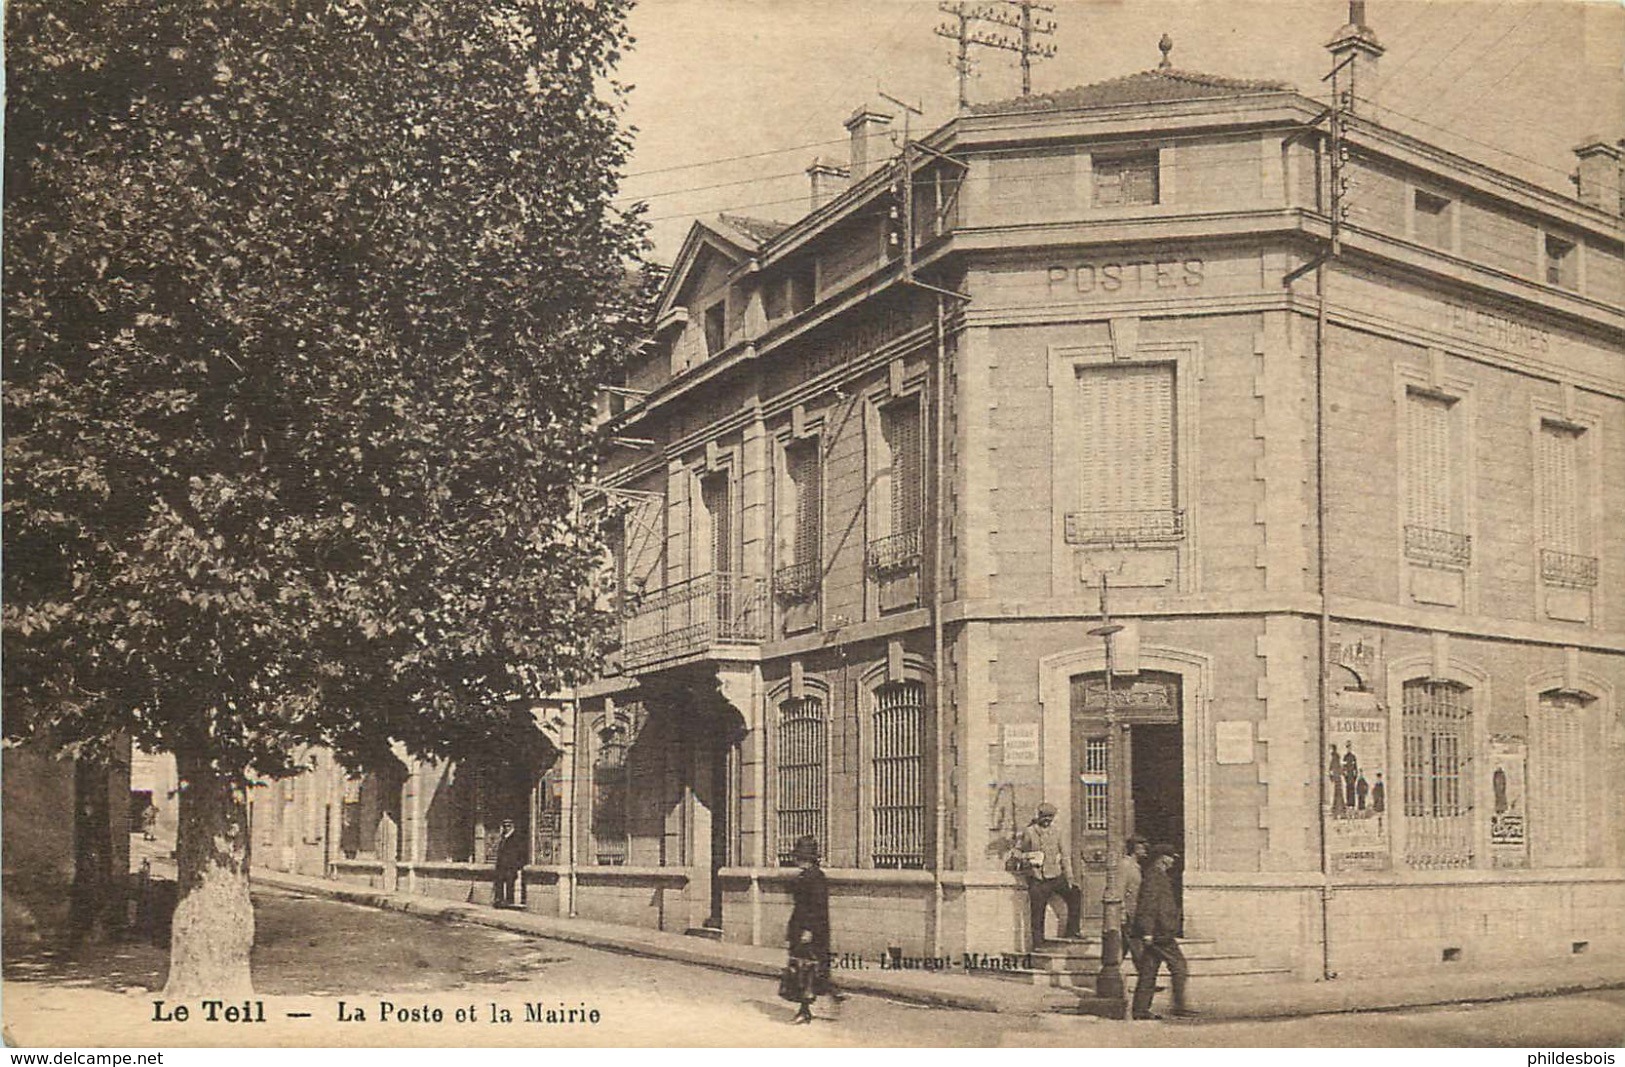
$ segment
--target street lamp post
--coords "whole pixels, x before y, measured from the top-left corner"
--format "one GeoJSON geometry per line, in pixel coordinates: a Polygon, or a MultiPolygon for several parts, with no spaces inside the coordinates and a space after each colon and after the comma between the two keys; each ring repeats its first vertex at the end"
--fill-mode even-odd
{"type": "Polygon", "coordinates": [[[1121,937],[1123,890],[1120,865],[1125,831],[1123,819],[1125,799],[1122,795],[1122,741],[1117,721],[1113,690],[1114,652],[1113,636],[1124,629],[1122,625],[1112,623],[1109,613],[1107,575],[1102,571],[1099,582],[1101,624],[1087,632],[1103,639],[1105,658],[1104,689],[1104,713],[1106,728],[1107,833],[1106,882],[1101,941],[1101,965],[1095,983],[1096,998],[1113,998],[1120,1003],[1125,992],[1121,966],[1122,950],[1121,937]]]}

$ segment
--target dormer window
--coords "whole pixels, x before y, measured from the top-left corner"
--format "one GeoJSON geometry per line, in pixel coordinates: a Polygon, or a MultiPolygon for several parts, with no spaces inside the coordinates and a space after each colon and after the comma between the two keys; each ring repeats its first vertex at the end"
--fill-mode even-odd
{"type": "Polygon", "coordinates": [[[1158,152],[1152,151],[1104,157],[1096,155],[1092,160],[1093,186],[1093,204],[1097,207],[1152,205],[1159,203],[1158,152]]]}
{"type": "Polygon", "coordinates": [[[704,332],[707,355],[715,355],[726,346],[726,300],[719,300],[704,311],[704,332]]]}
{"type": "Polygon", "coordinates": [[[1544,239],[1544,252],[1545,280],[1547,284],[1564,288],[1573,289],[1577,287],[1577,260],[1575,243],[1552,235],[1546,235],[1544,239]]]}

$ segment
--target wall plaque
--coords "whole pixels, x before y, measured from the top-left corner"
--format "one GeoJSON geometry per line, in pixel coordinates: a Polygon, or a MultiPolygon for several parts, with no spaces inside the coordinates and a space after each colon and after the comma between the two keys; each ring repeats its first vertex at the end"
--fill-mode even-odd
{"type": "Polygon", "coordinates": [[[1227,720],[1215,722],[1215,756],[1217,764],[1247,764],[1253,762],[1253,723],[1246,720],[1227,720]]]}
{"type": "Polygon", "coordinates": [[[1005,767],[1032,767],[1040,765],[1040,723],[1016,723],[1001,725],[1001,740],[1002,762],[1005,767]]]}

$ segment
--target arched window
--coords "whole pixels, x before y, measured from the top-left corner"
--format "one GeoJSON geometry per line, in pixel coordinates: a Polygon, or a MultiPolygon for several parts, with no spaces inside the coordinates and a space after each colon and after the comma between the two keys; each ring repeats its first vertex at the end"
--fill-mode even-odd
{"type": "Polygon", "coordinates": [[[828,729],[822,701],[814,696],[785,700],[779,707],[777,738],[777,841],[781,864],[789,864],[796,838],[805,835],[816,837],[827,855],[827,806],[825,785],[828,729]]]}
{"type": "Polygon", "coordinates": [[[882,685],[875,692],[872,722],[873,824],[872,857],[874,867],[921,869],[925,864],[925,685],[914,681],[882,685]]]}
{"type": "Polygon", "coordinates": [[[1403,812],[1406,819],[1406,863],[1418,869],[1468,868],[1473,864],[1472,801],[1472,689],[1458,682],[1415,678],[1404,683],[1402,723],[1403,739],[1403,812]]]}

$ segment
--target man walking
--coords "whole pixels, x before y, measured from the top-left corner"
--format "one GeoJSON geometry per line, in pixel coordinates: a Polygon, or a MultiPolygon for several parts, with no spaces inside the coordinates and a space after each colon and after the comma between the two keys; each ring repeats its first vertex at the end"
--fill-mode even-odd
{"type": "Polygon", "coordinates": [[[1051,896],[1060,895],[1068,907],[1064,937],[1078,939],[1082,904],[1082,892],[1075,876],[1069,848],[1055,822],[1057,807],[1046,801],[1040,804],[1033,819],[1023,833],[1018,845],[1027,865],[1031,931],[1031,948],[1036,951],[1044,940],[1045,918],[1051,896]]]}
{"type": "Polygon", "coordinates": [[[1121,937],[1125,952],[1132,961],[1137,972],[1142,966],[1144,953],[1135,931],[1134,921],[1143,878],[1142,867],[1147,855],[1147,844],[1143,838],[1131,835],[1125,842],[1125,854],[1121,867],[1123,888],[1121,937]]]}
{"type": "Polygon", "coordinates": [[[525,862],[523,841],[516,832],[514,820],[503,819],[495,853],[493,906],[500,909],[515,906],[515,884],[525,862]]]}
{"type": "Polygon", "coordinates": [[[1135,916],[1135,929],[1143,955],[1132,1003],[1132,1016],[1136,1019],[1160,1019],[1150,1011],[1155,992],[1158,974],[1163,964],[1167,965],[1172,981],[1173,1008],[1171,1014],[1175,1016],[1193,1016],[1199,1014],[1187,1005],[1188,967],[1177,940],[1180,923],[1179,909],[1168,873],[1179,858],[1172,846],[1160,843],[1152,847],[1149,861],[1144,870],[1135,916]]]}

